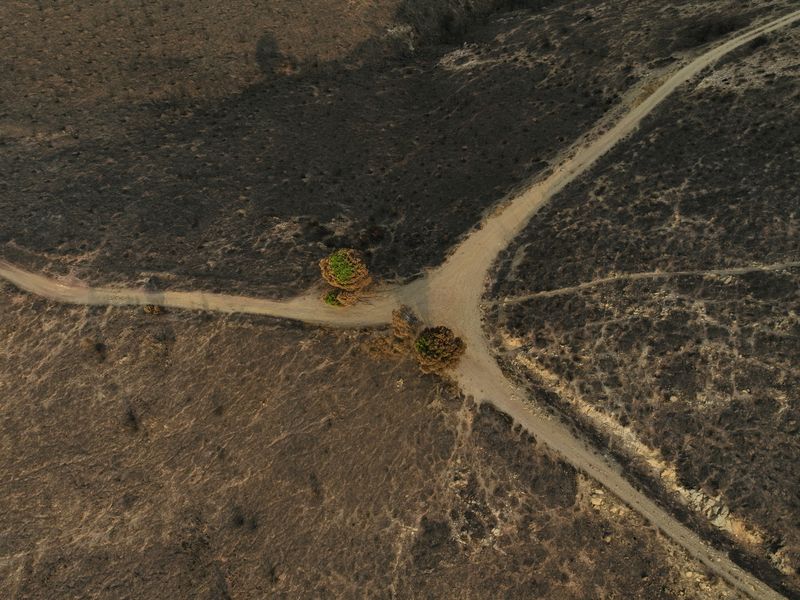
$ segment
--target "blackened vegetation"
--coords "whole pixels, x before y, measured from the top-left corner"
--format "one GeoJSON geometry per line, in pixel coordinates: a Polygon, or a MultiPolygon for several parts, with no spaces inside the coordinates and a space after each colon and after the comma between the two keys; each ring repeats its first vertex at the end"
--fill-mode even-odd
{"type": "Polygon", "coordinates": [[[486,406],[470,410],[472,420],[471,435],[459,449],[448,480],[449,494],[443,498],[436,496],[428,503],[429,510],[421,519],[410,552],[413,564],[412,581],[424,587],[431,597],[451,597],[466,588],[477,597],[495,597],[499,588],[509,598],[589,598],[598,595],[598,577],[612,577],[615,592],[631,598],[671,598],[675,593],[668,582],[668,570],[650,560],[642,550],[651,546],[647,535],[626,535],[623,545],[617,545],[621,532],[618,524],[601,516],[588,513],[577,502],[577,474],[573,469],[537,450],[533,439],[515,428],[506,416],[486,406]],[[618,571],[611,565],[609,551],[621,553],[626,566],[618,571]],[[490,552],[502,554],[504,567],[484,562],[490,552]],[[588,552],[593,558],[585,562],[579,557],[588,552]]]}
{"type": "MultiPolygon", "coordinates": [[[[169,271],[205,287],[222,288],[239,285],[277,295],[290,294],[312,282],[315,261],[335,247],[348,246],[374,255],[370,265],[381,277],[408,276],[427,264],[437,263],[458,236],[479,220],[481,209],[496,201],[510,186],[541,169],[542,163],[530,157],[549,156],[556,138],[571,139],[602,114],[612,97],[607,87],[615,78],[594,82],[596,92],[583,99],[585,82],[570,73],[563,83],[542,83],[547,70],[537,66],[530,72],[511,63],[453,74],[435,66],[443,51],[423,50],[412,63],[398,60],[354,69],[334,64],[307,68],[297,75],[270,78],[219,105],[194,107],[175,119],[162,107],[153,107],[153,123],[119,141],[86,141],[76,150],[14,157],[6,168],[13,190],[26,190],[24,199],[8,198],[8,226],[0,234],[0,241],[14,240],[32,251],[74,254],[103,246],[93,266],[99,277],[135,279],[140,271],[169,271]],[[553,111],[567,102],[586,107],[570,119],[547,120],[534,126],[541,111],[553,111]],[[69,198],[70,209],[56,221],[50,219],[55,198],[69,198]],[[529,114],[493,110],[505,104],[530,110],[529,114]]],[[[598,60],[585,55],[582,67],[589,70],[598,60]]]]}
{"type": "MultiPolygon", "coordinates": [[[[130,106],[109,106],[97,111],[98,126],[119,128],[114,135],[91,135],[92,122],[83,123],[87,133],[69,136],[69,143],[6,143],[0,150],[2,182],[0,243],[11,241],[34,254],[20,253],[19,260],[30,262],[41,252],[72,257],[98,251],[78,264],[94,281],[139,280],[144,272],[170,272],[166,285],[258,292],[274,296],[291,295],[314,281],[315,262],[336,247],[352,247],[364,253],[374,274],[384,279],[408,277],[442,260],[448,248],[480,220],[482,211],[543,168],[564,147],[594,124],[635,80],[642,65],[670,54],[662,36],[639,35],[642,19],[656,19],[646,3],[624,10],[604,10],[591,17],[594,3],[542,9],[543,3],[486,3],[490,9],[527,8],[495,18],[478,9],[467,48],[435,42],[435,36],[411,52],[355,52],[339,61],[295,61],[267,35],[252,49],[265,74],[264,80],[215,103],[189,97],[130,106]]],[[[658,11],[658,18],[690,23],[690,15],[658,11]]]]}
{"type": "Polygon", "coordinates": [[[416,539],[411,550],[412,559],[416,568],[422,571],[431,571],[438,566],[443,559],[454,558],[457,553],[457,546],[452,536],[448,522],[433,520],[424,515],[420,524],[420,533],[416,539]]]}
{"type": "Polygon", "coordinates": [[[553,459],[544,453],[531,453],[530,447],[535,446],[536,442],[533,436],[520,430],[519,426],[512,428],[513,423],[510,417],[487,405],[482,405],[479,409],[479,415],[472,427],[476,442],[502,459],[529,490],[540,495],[545,502],[552,503],[552,507],[570,508],[575,502],[576,487],[575,482],[576,470],[560,460],[553,459]],[[508,443],[512,439],[519,440],[515,443],[508,443]]]}
{"type": "Polygon", "coordinates": [[[293,61],[282,52],[280,50],[274,35],[271,33],[265,33],[259,40],[256,46],[255,53],[255,59],[265,76],[269,77],[276,75],[285,74],[293,68],[293,61]]]}
{"type": "Polygon", "coordinates": [[[105,342],[96,340],[90,337],[86,337],[81,340],[81,349],[87,354],[94,357],[98,362],[102,362],[106,360],[108,352],[108,347],[105,342]]]}
{"type": "Polygon", "coordinates": [[[751,19],[746,15],[740,14],[734,15],[714,14],[706,17],[682,29],[674,45],[676,50],[690,48],[712,42],[724,36],[747,26],[751,19]]]}
{"type": "Polygon", "coordinates": [[[398,21],[410,25],[419,41],[425,44],[436,43],[459,44],[465,41],[470,31],[474,32],[475,26],[483,22],[493,14],[518,10],[539,11],[549,6],[557,4],[557,0],[479,0],[475,1],[465,0],[405,0],[397,10],[398,21]]]}
{"type": "MultiPolygon", "coordinates": [[[[739,275],[677,276],[640,281],[620,281],[495,309],[489,316],[524,343],[520,350],[560,377],[583,399],[630,428],[676,466],[680,483],[716,498],[764,534],[764,545],[746,561],[756,563],[764,579],[781,580],[785,593],[797,593],[800,562],[800,486],[797,390],[800,385],[800,329],[795,316],[800,284],[797,268],[786,267],[739,275]]],[[[792,34],[782,33],[742,49],[719,66],[714,80],[667,102],[666,108],[648,120],[636,136],[554,200],[534,218],[528,230],[504,256],[492,295],[499,298],[584,283],[614,273],[715,269],[756,264],[768,265],[799,260],[795,221],[800,167],[794,152],[798,130],[796,115],[797,79],[782,71],[786,54],[793,52],[792,34]]],[[[725,521],[716,509],[705,514],[705,519],[725,521]]]]}
{"type": "Polygon", "coordinates": [[[140,423],[139,418],[134,408],[131,404],[126,404],[124,408],[122,422],[123,426],[130,430],[132,432],[138,432],[140,427],[140,423]]]}
{"type": "MultiPolygon", "coordinates": [[[[754,557],[740,552],[745,562],[757,565],[762,576],[791,595],[793,583],[774,571],[766,552],[779,557],[780,564],[793,565],[800,558],[797,526],[800,469],[794,457],[800,454],[800,411],[791,400],[800,386],[800,326],[784,323],[786,306],[799,301],[800,273],[796,268],[770,277],[783,279],[795,291],[783,299],[760,300],[764,288],[747,282],[745,276],[725,278],[680,277],[664,282],[640,282],[607,286],[570,296],[543,298],[506,310],[508,333],[525,340],[522,350],[572,387],[582,400],[592,404],[635,433],[675,466],[680,484],[721,499],[734,515],[746,518],[765,534],[765,546],[754,557]]],[[[564,398],[540,393],[541,400],[568,412],[574,408],[564,398]]],[[[716,512],[703,513],[703,519],[713,520],[720,515],[716,512]]],[[[524,373],[511,362],[509,373],[524,373]]]]}
{"type": "MultiPolygon", "coordinates": [[[[795,115],[798,80],[766,73],[740,93],[711,86],[666,100],[665,108],[645,120],[640,133],[625,145],[611,152],[585,177],[571,185],[534,218],[527,230],[507,252],[506,267],[517,248],[527,244],[524,256],[502,286],[502,293],[511,296],[528,292],[570,286],[614,273],[660,270],[667,271],[720,268],[796,259],[798,248],[792,220],[800,190],[800,166],[793,151],[800,128],[795,115]]],[[[757,48],[758,52],[771,49],[769,45],[757,48]]]]}
{"type": "Polygon", "coordinates": [[[240,528],[250,532],[255,531],[258,527],[258,519],[256,515],[247,513],[240,505],[234,505],[231,511],[231,525],[235,528],[240,528]]]}

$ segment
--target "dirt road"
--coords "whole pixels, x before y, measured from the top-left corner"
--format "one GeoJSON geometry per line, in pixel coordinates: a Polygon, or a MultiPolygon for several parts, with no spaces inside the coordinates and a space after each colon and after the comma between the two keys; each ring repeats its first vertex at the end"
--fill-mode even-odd
{"type": "Polygon", "coordinates": [[[154,305],[181,309],[264,315],[301,321],[313,324],[340,327],[376,326],[388,323],[391,318],[391,312],[398,304],[398,300],[414,292],[410,287],[374,292],[363,302],[346,310],[322,303],[321,293],[308,293],[286,301],[279,301],[241,296],[200,292],[168,291],[152,291],[139,288],[92,287],[52,278],[27,271],[0,259],[0,276],[22,290],[64,303],[87,305],[123,306],[138,305],[154,305]]]}
{"type": "Polygon", "coordinates": [[[365,303],[343,310],[324,305],[316,294],[308,294],[285,302],[201,292],[155,292],[138,289],[96,288],[62,282],[25,271],[7,263],[0,263],[0,275],[21,289],[62,302],[101,305],[132,305],[153,304],[177,308],[270,315],[330,326],[350,327],[379,325],[390,322],[392,309],[402,303],[411,305],[426,322],[447,325],[466,341],[467,351],[455,374],[463,391],[483,402],[489,402],[508,414],[535,437],[561,455],[564,459],[602,484],[714,573],[742,592],[754,598],[772,599],[783,597],[736,565],[723,554],[709,547],[700,538],[626,481],[619,466],[594,450],[562,424],[537,411],[525,401],[525,394],[506,379],[493,357],[482,329],[481,300],[490,269],[497,256],[547,201],[584,172],[600,157],[632,132],[655,107],[684,83],[726,54],[759,36],[800,20],[800,10],[751,29],[704,53],[673,74],[651,95],[631,110],[606,132],[600,128],[547,178],[537,183],[485,220],[482,225],[460,244],[445,262],[422,279],[405,286],[379,290],[365,303]]]}

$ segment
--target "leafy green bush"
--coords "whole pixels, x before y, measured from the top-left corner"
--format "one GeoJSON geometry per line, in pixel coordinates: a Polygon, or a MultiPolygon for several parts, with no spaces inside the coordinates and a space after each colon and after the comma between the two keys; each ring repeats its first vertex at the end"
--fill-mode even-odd
{"type": "Polygon", "coordinates": [[[436,353],[433,347],[432,340],[428,337],[424,336],[420,336],[415,343],[415,348],[417,352],[425,356],[429,357],[433,357],[436,353]]]}
{"type": "Polygon", "coordinates": [[[372,281],[365,263],[359,254],[354,249],[339,249],[320,261],[319,265],[323,279],[333,287],[350,292],[358,292],[369,286],[372,281]]]}
{"type": "Polygon", "coordinates": [[[331,271],[338,282],[343,284],[347,284],[351,281],[357,270],[357,266],[348,254],[346,250],[338,250],[329,257],[329,264],[331,271]]]}

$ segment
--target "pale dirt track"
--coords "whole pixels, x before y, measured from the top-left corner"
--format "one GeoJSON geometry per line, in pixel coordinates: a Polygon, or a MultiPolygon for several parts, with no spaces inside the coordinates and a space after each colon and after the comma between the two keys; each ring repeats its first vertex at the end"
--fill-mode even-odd
{"type": "Polygon", "coordinates": [[[716,276],[739,275],[762,272],[778,271],[800,267],[800,261],[789,261],[766,265],[699,270],[638,272],[634,273],[621,273],[566,287],[540,291],[518,296],[508,297],[502,300],[492,301],[491,305],[510,305],[523,303],[532,299],[570,294],[594,287],[622,281],[636,281],[656,279],[663,279],[693,276],[716,276]]]}
{"type": "Polygon", "coordinates": [[[21,289],[60,302],[83,305],[128,306],[133,305],[153,305],[192,310],[205,310],[217,312],[255,314],[297,320],[313,324],[341,327],[360,327],[386,324],[391,317],[391,312],[398,304],[398,299],[412,291],[410,287],[374,292],[360,304],[346,309],[331,307],[321,300],[322,293],[310,293],[285,301],[279,301],[241,296],[200,292],[174,291],[150,291],[142,289],[109,287],[90,287],[29,272],[0,259],[0,276],[21,289]]]}
{"type": "Polygon", "coordinates": [[[268,315],[324,325],[344,327],[381,325],[390,322],[392,309],[404,303],[413,307],[425,322],[448,325],[466,341],[467,351],[455,374],[464,393],[491,404],[509,415],[540,442],[548,446],[577,468],[597,480],[690,554],[735,588],[753,598],[770,599],[783,597],[762,582],[737,566],[724,555],[705,544],[701,539],[627,482],[617,464],[598,453],[561,423],[535,410],[525,400],[525,393],[506,379],[493,357],[482,330],[481,300],[491,267],[497,256],[526,225],[534,214],[551,198],[590,167],[595,161],[632,132],[646,115],[681,85],[726,54],[760,35],[788,25],[800,19],[800,10],[757,27],[753,28],[706,52],[677,71],[650,96],[630,111],[609,130],[592,137],[547,178],[537,183],[484,221],[481,227],[464,240],[441,266],[429,272],[426,277],[405,286],[380,290],[364,303],[347,309],[338,309],[324,305],[317,294],[308,294],[285,302],[202,292],[151,292],[139,289],[96,288],[66,283],[28,272],[0,261],[0,275],[21,289],[58,301],[76,304],[111,305],[133,305],[154,304],[176,308],[268,315]]]}

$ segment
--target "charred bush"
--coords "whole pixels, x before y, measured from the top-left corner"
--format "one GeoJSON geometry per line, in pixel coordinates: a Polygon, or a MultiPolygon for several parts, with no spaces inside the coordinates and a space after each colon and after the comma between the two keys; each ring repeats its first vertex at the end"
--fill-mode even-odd
{"type": "Polygon", "coordinates": [[[442,372],[455,366],[465,350],[465,344],[460,338],[456,337],[450,329],[444,326],[424,328],[414,342],[414,348],[417,359],[423,372],[442,372]]]}
{"type": "Polygon", "coordinates": [[[101,362],[105,360],[107,356],[108,348],[104,342],[98,341],[91,338],[85,338],[81,340],[81,346],[84,350],[93,355],[101,362]]]}
{"type": "Polygon", "coordinates": [[[417,337],[422,326],[421,322],[411,308],[406,305],[402,305],[399,309],[392,311],[392,325],[394,336],[400,340],[412,340],[417,337]]]}
{"type": "Polygon", "coordinates": [[[424,515],[420,523],[421,531],[414,543],[411,550],[412,559],[416,568],[423,572],[435,569],[442,560],[452,556],[456,553],[457,549],[449,524],[445,521],[431,519],[424,515]]]}

